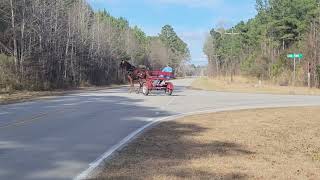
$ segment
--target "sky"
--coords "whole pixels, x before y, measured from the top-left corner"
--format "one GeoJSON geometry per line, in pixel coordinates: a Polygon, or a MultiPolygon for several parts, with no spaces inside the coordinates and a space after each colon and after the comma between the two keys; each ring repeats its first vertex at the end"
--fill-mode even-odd
{"type": "Polygon", "coordinates": [[[202,50],[205,39],[211,29],[214,28],[223,26],[227,28],[233,26],[241,21],[246,21],[256,15],[255,4],[255,0],[87,0],[95,10],[106,9],[112,15],[116,17],[123,17],[127,19],[132,27],[136,25],[139,27],[148,35],[156,35],[160,32],[162,27],[167,24],[171,25],[182,39],[187,43],[191,53],[191,63],[198,65],[203,65],[207,64],[207,60],[202,50]]]}

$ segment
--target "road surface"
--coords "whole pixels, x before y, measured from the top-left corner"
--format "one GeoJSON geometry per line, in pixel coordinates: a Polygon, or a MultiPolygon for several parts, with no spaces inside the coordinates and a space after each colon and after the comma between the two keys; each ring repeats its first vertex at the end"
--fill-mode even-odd
{"type": "Polygon", "coordinates": [[[129,134],[147,124],[160,118],[180,114],[198,111],[239,109],[248,108],[320,105],[320,97],[314,96],[293,96],[235,93],[215,92],[192,90],[185,88],[191,83],[192,79],[175,80],[177,88],[172,97],[165,96],[163,92],[157,92],[153,95],[147,97],[140,95],[127,93],[127,88],[113,89],[82,93],[22,103],[0,106],[0,179],[10,179],[14,180],[25,179],[72,179],[88,168],[89,164],[94,161],[105,152],[124,138],[129,134]]]}

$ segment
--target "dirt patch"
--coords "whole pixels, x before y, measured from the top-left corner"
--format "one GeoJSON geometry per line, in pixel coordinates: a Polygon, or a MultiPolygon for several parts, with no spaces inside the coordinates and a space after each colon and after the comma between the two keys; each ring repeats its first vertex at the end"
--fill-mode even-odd
{"type": "Polygon", "coordinates": [[[305,108],[290,108],[249,110],[230,112],[225,112],[192,116],[169,122],[164,122],[148,131],[122,150],[106,163],[104,168],[94,179],[214,179],[318,179],[320,175],[320,107],[307,107],[305,108]]]}
{"type": "Polygon", "coordinates": [[[208,90],[219,91],[232,92],[255,93],[261,93],[276,94],[299,95],[320,95],[320,89],[314,88],[300,87],[284,86],[280,86],[267,82],[260,82],[255,79],[249,79],[242,77],[234,77],[234,81],[231,83],[229,79],[223,78],[217,78],[213,79],[207,78],[200,78],[196,80],[192,83],[191,88],[197,90],[208,90]]]}

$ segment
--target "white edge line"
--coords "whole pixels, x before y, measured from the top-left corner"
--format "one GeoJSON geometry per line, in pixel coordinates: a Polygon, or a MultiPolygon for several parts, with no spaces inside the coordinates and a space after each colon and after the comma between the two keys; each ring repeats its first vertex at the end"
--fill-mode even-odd
{"type": "MultiPolygon", "coordinates": [[[[74,178],[74,180],[80,180],[88,178],[91,173],[106,159],[109,157],[116,151],[128,143],[135,137],[140,133],[144,131],[147,128],[159,122],[166,120],[178,118],[179,116],[183,116],[181,113],[180,115],[176,115],[167,117],[161,118],[157,120],[153,119],[150,120],[153,121],[149,123],[140,128],[133,132],[123,139],[118,143],[110,148],[109,150],[104,153],[95,161],[89,164],[89,168],[88,168],[84,171],[74,178]]],[[[166,105],[167,106],[171,104],[176,98],[177,97],[173,97],[166,105]]],[[[187,85],[190,86],[193,81],[192,81],[187,85]]],[[[163,106],[159,108],[162,109],[166,106],[163,106]]]]}
{"type": "Polygon", "coordinates": [[[75,176],[74,180],[80,180],[88,178],[88,177],[102,162],[110,156],[117,150],[126,144],[141,132],[152,125],[156,123],[158,121],[154,121],[147,124],[133,132],[123,139],[120,142],[113,146],[107,151],[103,154],[95,161],[89,164],[89,168],[84,171],[76,177],[75,176]]]}
{"type": "Polygon", "coordinates": [[[139,134],[149,127],[163,121],[168,121],[187,116],[191,115],[195,115],[205,113],[210,113],[226,111],[254,109],[265,108],[274,108],[289,107],[293,107],[306,106],[306,104],[298,105],[287,106],[283,105],[277,105],[273,104],[275,105],[262,106],[264,105],[258,106],[241,106],[227,107],[209,110],[205,110],[186,113],[184,113],[157,119],[159,120],[154,120],[154,121],[147,124],[133,132],[123,139],[120,142],[113,146],[107,151],[103,154],[95,161],[89,164],[89,168],[84,171],[73,179],[76,180],[82,180],[88,178],[89,178],[89,176],[103,161],[109,157],[116,151],[128,143],[139,134]]]}

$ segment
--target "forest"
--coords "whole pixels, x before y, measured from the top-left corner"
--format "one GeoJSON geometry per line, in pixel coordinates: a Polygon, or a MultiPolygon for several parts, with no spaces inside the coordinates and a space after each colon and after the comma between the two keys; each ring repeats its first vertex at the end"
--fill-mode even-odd
{"type": "Polygon", "coordinates": [[[176,75],[185,75],[193,69],[187,62],[190,60],[190,53],[186,43],[179,37],[170,25],[165,25],[157,36],[149,37],[138,26],[131,26],[125,18],[119,17],[114,17],[104,10],[94,11],[85,0],[0,0],[0,89],[7,91],[16,90],[47,90],[92,85],[106,85],[112,83],[120,83],[124,81],[124,76],[119,69],[120,60],[128,60],[136,66],[144,65],[151,69],[159,69],[168,64],[174,68],[176,75]]]}
{"type": "Polygon", "coordinates": [[[233,27],[229,28],[217,27],[212,29],[205,42],[203,50],[208,58],[209,62],[208,72],[211,77],[224,76],[230,76],[231,78],[236,75],[242,75],[257,78],[261,80],[269,80],[280,85],[292,85],[320,87],[320,5],[319,0],[256,0],[256,5],[257,15],[246,22],[240,22],[233,27]],[[294,73],[294,60],[287,57],[287,55],[292,53],[303,54],[303,59],[296,59],[296,73],[294,73]]]}

